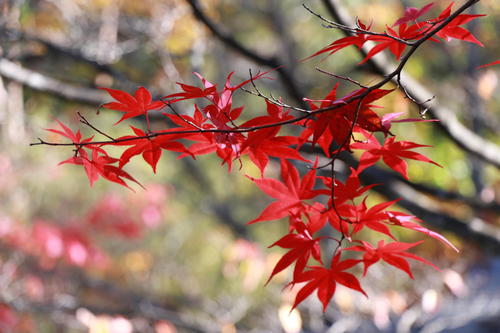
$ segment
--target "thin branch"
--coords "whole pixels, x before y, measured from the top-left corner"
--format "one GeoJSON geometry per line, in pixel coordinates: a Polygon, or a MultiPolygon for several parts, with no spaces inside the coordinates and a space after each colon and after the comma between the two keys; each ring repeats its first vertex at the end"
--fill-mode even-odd
{"type": "Polygon", "coordinates": [[[288,109],[302,113],[309,114],[311,113],[311,111],[307,109],[305,109],[287,104],[276,98],[270,92],[270,97],[267,96],[263,93],[261,91],[257,86],[254,79],[251,69],[249,69],[250,82],[254,90],[254,91],[249,90],[243,87],[239,88],[243,91],[263,99],[268,102],[280,107],[288,109]]]}
{"type": "Polygon", "coordinates": [[[164,102],[167,107],[182,121],[195,128],[199,130],[200,131],[204,130],[203,129],[194,123],[188,120],[181,116],[181,115],[170,103],[164,102]]]}
{"type": "Polygon", "coordinates": [[[381,37],[388,38],[392,39],[398,42],[409,46],[413,46],[416,42],[412,42],[390,35],[386,33],[379,33],[370,31],[362,28],[358,26],[354,27],[345,25],[346,24],[341,24],[332,21],[325,18],[320,14],[310,9],[307,5],[303,4],[303,7],[308,11],[323,21],[329,23],[325,28],[335,28],[351,34],[361,33],[362,34],[381,37]]]}
{"type": "Polygon", "coordinates": [[[320,68],[316,67],[316,70],[324,74],[352,83],[362,88],[363,88],[367,89],[368,87],[353,79],[349,77],[345,76],[338,75],[328,71],[324,70],[320,68]]]}
{"type": "Polygon", "coordinates": [[[107,134],[102,131],[98,129],[93,125],[79,112],[77,112],[77,113],[80,118],[80,122],[88,126],[95,131],[113,141],[114,142],[116,142],[116,139],[107,134]]]}

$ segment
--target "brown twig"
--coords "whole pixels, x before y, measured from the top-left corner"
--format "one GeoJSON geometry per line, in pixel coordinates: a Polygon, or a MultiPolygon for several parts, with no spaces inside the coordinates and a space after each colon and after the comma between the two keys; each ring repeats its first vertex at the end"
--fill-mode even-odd
{"type": "Polygon", "coordinates": [[[88,126],[93,129],[93,130],[106,137],[114,142],[116,142],[116,139],[107,134],[102,131],[98,129],[93,125],[79,112],[77,112],[77,113],[80,118],[80,122],[88,126]]]}

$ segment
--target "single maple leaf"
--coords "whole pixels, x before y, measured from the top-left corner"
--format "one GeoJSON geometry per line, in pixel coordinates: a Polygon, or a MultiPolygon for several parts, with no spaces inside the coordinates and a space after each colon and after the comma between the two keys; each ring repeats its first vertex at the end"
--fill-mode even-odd
{"type": "Polygon", "coordinates": [[[421,220],[411,215],[396,211],[386,211],[387,216],[389,222],[393,225],[399,226],[416,231],[423,233],[427,235],[440,241],[450,247],[457,252],[460,252],[454,245],[443,236],[436,232],[430,230],[426,228],[420,224],[421,220]]]}
{"type": "MultiPolygon", "coordinates": [[[[339,206],[343,204],[347,201],[352,201],[363,194],[371,188],[379,184],[371,184],[367,186],[361,186],[359,178],[359,173],[355,168],[350,167],[350,172],[349,176],[344,183],[337,179],[335,179],[334,187],[335,205],[339,206]]],[[[321,192],[326,195],[331,195],[332,178],[328,177],[319,177],[327,188],[321,192]]]]}
{"type": "Polygon", "coordinates": [[[387,220],[388,218],[385,209],[399,200],[381,203],[368,208],[366,204],[366,196],[359,205],[346,203],[340,204],[336,204],[333,208],[330,204],[330,209],[321,212],[321,218],[327,220],[333,228],[348,238],[360,231],[366,227],[373,230],[385,234],[395,240],[389,229],[387,220]]]}
{"type": "Polygon", "coordinates": [[[413,279],[414,277],[411,271],[409,264],[405,258],[413,259],[424,263],[438,270],[440,270],[436,266],[422,258],[410,253],[404,252],[405,251],[423,242],[423,241],[412,243],[393,242],[385,244],[384,240],[380,240],[378,243],[376,248],[366,241],[355,241],[362,245],[355,246],[344,249],[345,250],[365,252],[363,256],[364,270],[363,276],[365,276],[369,267],[380,260],[382,260],[391,265],[405,272],[413,279]]]}
{"type": "Polygon", "coordinates": [[[354,211],[351,215],[355,218],[352,219],[352,235],[360,231],[365,227],[367,227],[373,230],[384,234],[394,239],[395,239],[387,225],[386,221],[387,219],[387,215],[385,209],[400,200],[395,200],[381,203],[368,208],[366,204],[366,197],[360,204],[356,206],[352,205],[354,211]]]}
{"type": "Polygon", "coordinates": [[[203,98],[211,95],[216,92],[216,86],[214,85],[208,87],[204,89],[198,87],[185,84],[177,82],[177,86],[178,84],[184,92],[177,93],[162,97],[161,100],[167,103],[172,104],[181,101],[190,99],[203,98]]]}
{"type": "MultiPolygon", "coordinates": [[[[377,43],[377,45],[370,49],[366,56],[360,63],[361,65],[377,54],[383,50],[387,49],[395,56],[397,60],[400,60],[402,54],[408,45],[399,41],[393,38],[386,36],[370,36],[366,39],[377,43]]],[[[404,23],[399,26],[398,31],[396,31],[390,27],[387,26],[387,34],[402,40],[411,40],[416,38],[420,35],[421,25],[415,24],[408,26],[404,23]]]]}
{"type": "Polygon", "coordinates": [[[306,283],[298,292],[294,302],[293,309],[316,290],[317,290],[317,295],[323,306],[323,311],[325,311],[329,303],[335,292],[337,283],[359,292],[367,296],[365,292],[362,288],[358,280],[353,274],[344,271],[354,266],[360,262],[360,260],[347,259],[347,260],[340,261],[340,252],[332,258],[330,269],[318,266],[310,266],[311,269],[302,273],[292,281],[291,285],[304,282],[306,283]]]}
{"type": "MultiPolygon", "coordinates": [[[[81,146],[77,148],[74,156],[59,163],[59,165],[66,164],[83,165],[91,186],[93,186],[94,182],[101,176],[106,179],[131,189],[125,182],[124,179],[132,181],[136,183],[142,187],[142,185],[126,172],[120,168],[112,165],[109,165],[119,161],[120,160],[110,157],[100,146],[94,145],[86,145],[83,147],[81,146]],[[91,159],[89,156],[86,149],[91,150],[91,159]]],[[[81,140],[82,137],[80,131],[74,132],[62,123],[57,121],[63,130],[47,129],[47,131],[53,132],[68,138],[75,143],[87,143],[92,141],[93,137],[81,140]]]]}
{"type": "Polygon", "coordinates": [[[46,129],[46,130],[60,135],[69,139],[74,143],[87,143],[92,141],[93,137],[94,136],[82,140],[82,136],[80,130],[79,130],[75,133],[68,127],[58,120],[56,120],[56,121],[62,129],[62,132],[61,130],[53,129],[46,129]]]}
{"type": "Polygon", "coordinates": [[[500,63],[500,58],[499,60],[486,64],[480,66],[477,68],[481,68],[495,65],[499,65],[500,63]]]}
{"type": "Polygon", "coordinates": [[[290,148],[290,146],[298,143],[298,138],[291,136],[273,136],[274,134],[273,128],[269,129],[263,129],[249,133],[248,136],[241,146],[242,154],[248,153],[251,160],[259,169],[262,176],[269,160],[269,156],[285,159],[293,159],[308,162],[307,160],[302,157],[296,149],[290,148]]]}
{"type": "Polygon", "coordinates": [[[118,159],[110,157],[102,148],[92,149],[92,158],[90,158],[85,150],[79,149],[77,155],[59,163],[59,165],[64,164],[70,164],[81,165],[83,166],[89,180],[91,188],[95,181],[99,179],[100,176],[108,180],[119,184],[132,190],[124,180],[129,180],[134,182],[144,188],[141,184],[126,172],[117,166],[111,165],[119,161],[118,159]]]}
{"type": "Polygon", "coordinates": [[[119,111],[125,113],[119,121],[115,123],[115,125],[126,119],[142,115],[146,115],[148,111],[162,108],[166,105],[165,102],[159,101],[152,101],[152,97],[149,91],[143,87],[139,87],[136,91],[134,96],[132,96],[126,92],[120,90],[105,88],[98,88],[108,92],[117,102],[112,102],[101,105],[105,108],[119,111]]]}
{"type": "MultiPolygon", "coordinates": [[[[143,131],[130,125],[136,136],[126,136],[116,139],[119,141],[125,139],[131,139],[135,137],[139,137],[137,139],[118,142],[117,145],[129,145],[133,146],[123,152],[120,158],[119,168],[121,168],[130,161],[133,156],[141,154],[144,159],[152,168],[154,173],[156,173],[156,166],[162,154],[163,149],[172,151],[181,152],[189,154],[189,152],[184,145],[174,140],[178,139],[180,135],[162,135],[151,138],[144,138],[148,135],[143,131]]],[[[168,130],[160,132],[161,133],[168,133],[168,130]]]]}
{"type": "Polygon", "coordinates": [[[252,224],[258,222],[279,219],[285,217],[291,213],[298,214],[307,211],[311,206],[303,201],[313,198],[321,193],[317,190],[313,190],[316,178],[316,170],[312,169],[305,175],[301,178],[296,168],[287,160],[281,159],[281,175],[283,182],[277,180],[272,178],[266,178],[258,179],[248,176],[247,177],[254,181],[263,192],[277,200],[268,205],[258,217],[247,223],[252,224]]]}
{"type": "Polygon", "coordinates": [[[319,242],[323,237],[313,238],[311,232],[304,223],[300,222],[293,224],[297,233],[289,233],[268,247],[278,246],[283,248],[290,249],[278,262],[274,268],[266,284],[277,274],[295,262],[296,262],[293,275],[294,279],[299,277],[299,276],[304,270],[308,261],[311,256],[320,263],[323,264],[321,257],[321,252],[319,242]]]}
{"type": "Polygon", "coordinates": [[[390,113],[383,115],[381,121],[383,126],[388,130],[390,130],[392,123],[411,122],[437,122],[440,120],[436,119],[431,119],[411,118],[407,118],[403,119],[395,120],[397,118],[401,115],[405,113],[403,112],[397,112],[395,113],[390,113]]]}
{"type": "MultiPolygon", "coordinates": [[[[436,33],[436,37],[437,36],[449,42],[452,38],[474,43],[480,46],[484,46],[481,42],[474,37],[469,31],[464,28],[459,26],[469,22],[479,17],[486,16],[485,14],[473,15],[465,14],[461,14],[452,19],[449,23],[436,33]]],[[[451,14],[451,9],[455,2],[453,2],[435,19],[429,20],[426,26],[432,28],[435,24],[439,25],[443,21],[447,19],[451,14]]],[[[436,38],[432,38],[433,41],[438,41],[436,38]]]]}
{"type": "Polygon", "coordinates": [[[365,131],[362,131],[363,135],[367,138],[367,142],[356,142],[350,145],[352,149],[360,149],[365,150],[362,155],[358,167],[358,172],[360,172],[372,165],[382,158],[385,164],[408,179],[407,170],[407,163],[401,158],[406,158],[431,163],[437,166],[441,167],[440,165],[421,154],[410,150],[410,149],[422,147],[431,147],[427,145],[422,145],[407,141],[401,141],[395,142],[395,137],[390,137],[386,139],[384,145],[380,145],[375,137],[365,131]]]}
{"type": "MultiPolygon", "coordinates": [[[[321,147],[327,156],[330,156],[330,147],[334,139],[331,130],[326,130],[335,123],[335,127],[336,138],[343,135],[343,137],[348,135],[350,127],[349,123],[337,109],[319,114],[315,119],[308,119],[300,136],[301,142],[305,142],[312,136],[311,142],[313,147],[317,144],[321,147]]],[[[338,100],[337,101],[336,94],[339,84],[337,83],[324,98],[320,100],[305,99],[313,111],[319,109],[339,105],[345,105],[346,101],[338,100]],[[315,102],[321,102],[318,107],[315,102]]]]}
{"type": "Polygon", "coordinates": [[[409,7],[405,9],[404,16],[398,19],[393,25],[393,27],[396,26],[406,23],[410,21],[414,21],[418,19],[421,16],[428,12],[430,9],[434,4],[435,3],[430,3],[419,9],[418,9],[414,7],[409,7]]]}
{"type": "MultiPolygon", "coordinates": [[[[353,45],[360,49],[362,48],[367,39],[369,35],[361,31],[359,31],[352,36],[348,36],[337,40],[333,42],[327,46],[304,59],[301,60],[304,61],[321,54],[329,52],[328,56],[329,56],[349,46],[353,45]]],[[[367,26],[358,19],[357,24],[360,28],[366,31],[370,31],[371,25],[367,26]]]]}
{"type": "MultiPolygon", "coordinates": [[[[206,95],[206,97],[212,104],[202,109],[206,112],[208,118],[213,122],[215,126],[220,127],[220,123],[224,124],[231,120],[235,120],[244,108],[237,108],[232,111],[232,97],[235,91],[247,84],[255,80],[262,78],[268,78],[264,76],[275,69],[271,69],[271,70],[257,74],[246,80],[236,85],[231,85],[231,79],[234,73],[232,71],[227,77],[223,89],[219,91],[215,90],[211,91],[211,93],[206,95]]],[[[217,86],[210,82],[198,73],[193,73],[200,79],[205,89],[212,89],[217,86]]]]}
{"type": "MultiPolygon", "coordinates": [[[[277,136],[281,126],[275,126],[264,128],[247,133],[247,138],[241,143],[241,154],[249,154],[250,159],[259,168],[262,176],[270,156],[279,158],[300,160],[306,162],[307,160],[300,156],[297,149],[289,147],[299,143],[299,139],[292,136],[277,136]]],[[[256,127],[271,124],[294,118],[284,111],[282,107],[266,101],[268,115],[255,117],[239,126],[242,128],[256,127]]]]}

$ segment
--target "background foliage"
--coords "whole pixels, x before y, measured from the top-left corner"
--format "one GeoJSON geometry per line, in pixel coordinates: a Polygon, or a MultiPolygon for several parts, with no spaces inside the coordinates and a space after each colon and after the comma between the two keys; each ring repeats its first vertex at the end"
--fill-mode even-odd
{"type": "MultiPolygon", "coordinates": [[[[133,193],[99,180],[91,190],[82,171],[55,166],[67,156],[67,150],[27,146],[47,128],[56,128],[55,118],[78,127],[77,111],[99,123],[110,124],[117,120],[106,111],[95,112],[106,97],[96,86],[107,86],[132,91],[143,84],[160,96],[176,91],[175,81],[197,83],[191,72],[200,72],[211,81],[222,83],[230,70],[241,80],[248,78],[248,69],[266,68],[214,35],[192,12],[194,1],[70,0],[15,0],[1,2],[0,59],[0,252],[0,332],[104,332],[247,331],[324,332],[364,331],[435,332],[458,326],[463,329],[480,324],[494,331],[499,319],[498,288],[499,267],[498,248],[448,226],[441,231],[462,251],[458,255],[434,241],[426,241],[419,254],[442,268],[442,273],[414,264],[415,282],[383,265],[372,268],[366,288],[369,300],[343,289],[338,290],[333,305],[323,316],[319,302],[311,299],[289,314],[295,291],[281,290],[291,271],[280,273],[267,288],[263,286],[280,255],[279,249],[265,249],[284,233],[278,224],[244,225],[269,203],[243,174],[258,176],[258,170],[248,167],[227,174],[214,157],[181,160],[166,154],[153,177],[147,164],[132,160],[129,171],[149,189],[133,193]]],[[[297,62],[340,37],[340,32],[322,27],[319,20],[294,1],[240,1],[206,0],[198,5],[218,29],[273,64],[283,64],[289,81],[277,79],[263,84],[263,89],[298,104],[292,81],[303,95],[321,97],[332,87],[332,78],[313,70],[316,66],[369,83],[378,77],[369,65],[356,66],[362,58],[355,49],[321,61],[297,62]]],[[[424,46],[408,64],[408,73],[438,96],[435,102],[452,110],[467,127],[489,140],[500,145],[498,67],[476,69],[481,64],[493,61],[500,52],[498,37],[500,4],[493,0],[482,0],[472,11],[489,15],[468,27],[487,47],[458,43],[424,46]]],[[[410,162],[410,178],[433,189],[433,193],[406,188],[406,197],[440,214],[464,222],[472,230],[485,233],[500,243],[499,216],[500,179],[497,166],[479,160],[454,144],[438,127],[424,123],[392,129],[403,138],[435,146],[425,152],[444,169],[410,162]]],[[[374,23],[379,28],[401,16],[405,5],[423,6],[419,1],[360,1],[340,1],[352,15],[374,23]]],[[[415,116],[417,109],[400,94],[387,98],[385,108],[415,116]]],[[[236,100],[258,113],[264,109],[264,102],[240,92],[236,100]]],[[[330,16],[324,1],[307,2],[317,12],[330,16]]],[[[436,12],[450,4],[446,1],[436,1],[436,12]]],[[[416,235],[399,235],[406,241],[417,241],[416,235]]],[[[426,222],[433,226],[443,225],[438,218],[426,222]]],[[[369,196],[376,203],[378,193],[369,196]]]]}

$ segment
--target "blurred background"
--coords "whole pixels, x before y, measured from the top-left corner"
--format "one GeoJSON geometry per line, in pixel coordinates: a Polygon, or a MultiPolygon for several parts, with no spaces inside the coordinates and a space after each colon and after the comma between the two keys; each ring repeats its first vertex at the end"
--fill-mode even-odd
{"type": "MultiPolygon", "coordinates": [[[[286,233],[287,222],[267,222],[246,226],[270,201],[243,175],[259,173],[247,163],[229,173],[214,156],[177,160],[175,154],[164,153],[155,176],[141,158],[134,159],[125,169],[148,188],[132,191],[101,179],[91,189],[83,171],[77,166],[56,166],[72,154],[71,148],[28,145],[41,137],[53,141],[62,140],[43,129],[57,127],[56,118],[87,135],[95,134],[79,125],[78,111],[98,127],[118,136],[128,133],[126,126],[111,127],[118,119],[115,111],[97,109],[110,98],[95,87],[110,87],[131,92],[144,85],[158,97],[177,92],[176,82],[198,83],[192,72],[199,72],[212,82],[222,84],[229,72],[235,71],[233,82],[248,79],[248,73],[285,65],[273,74],[275,80],[258,82],[262,91],[281,97],[290,104],[301,105],[303,97],[322,98],[337,80],[317,71],[316,67],[368,83],[378,80],[394,59],[381,56],[359,67],[362,54],[351,47],[327,59],[300,60],[342,36],[341,32],[327,28],[297,1],[285,0],[0,0],[0,332],[86,332],[113,333],[146,332],[166,333],[179,332],[500,332],[500,123],[499,66],[477,68],[499,58],[500,2],[483,0],[470,11],[489,15],[470,23],[467,27],[486,47],[457,41],[423,46],[407,64],[406,87],[417,99],[435,95],[427,114],[441,123],[395,124],[391,130],[403,139],[434,146],[421,151],[444,168],[409,162],[410,183],[381,166],[367,170],[365,181],[384,184],[368,197],[373,204],[382,198],[403,197],[399,209],[420,217],[428,227],[443,234],[461,250],[458,254],[429,239],[414,252],[442,268],[440,272],[418,263],[412,263],[415,281],[385,264],[375,265],[361,282],[369,299],[340,287],[325,314],[315,296],[290,312],[296,290],[283,289],[291,276],[288,270],[276,276],[269,285],[263,286],[283,251],[267,247],[286,233]]],[[[356,16],[381,31],[402,15],[406,6],[422,7],[426,2],[394,0],[364,1],[305,1],[317,13],[349,24],[356,16]]],[[[399,92],[383,100],[384,112],[406,112],[403,117],[416,118],[420,110],[399,92]]],[[[236,104],[244,105],[249,118],[265,111],[265,102],[241,91],[234,98],[236,104]]],[[[420,241],[422,234],[398,232],[401,241],[420,241]]],[[[439,14],[450,2],[437,0],[429,16],[439,14]]],[[[272,160],[268,173],[277,176],[280,167],[272,160]]],[[[343,81],[343,93],[354,89],[343,81]]],[[[343,175],[350,160],[337,169],[343,175]]],[[[145,126],[141,118],[128,124],[145,126]]],[[[163,128],[161,118],[153,126],[163,128]]],[[[188,102],[182,112],[191,112],[188,102]]]]}

